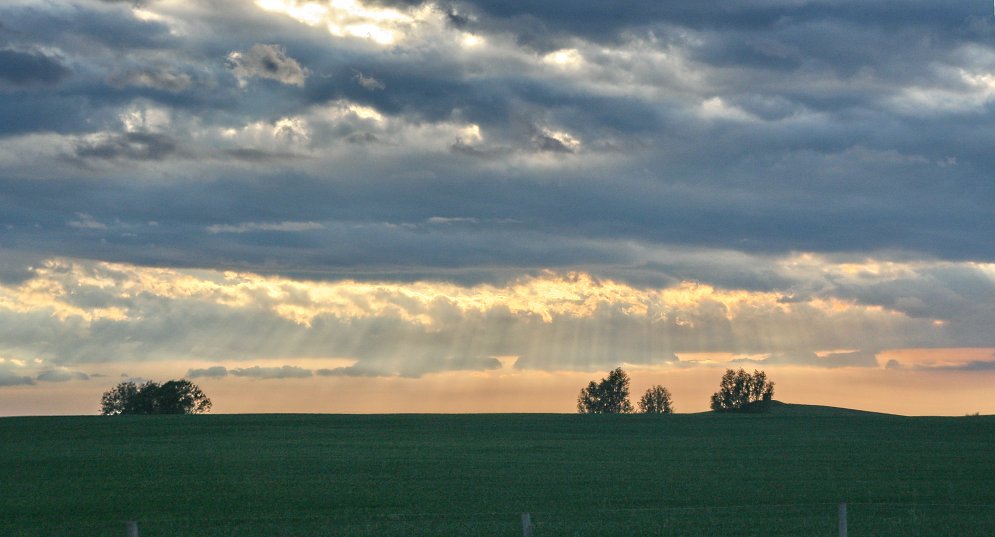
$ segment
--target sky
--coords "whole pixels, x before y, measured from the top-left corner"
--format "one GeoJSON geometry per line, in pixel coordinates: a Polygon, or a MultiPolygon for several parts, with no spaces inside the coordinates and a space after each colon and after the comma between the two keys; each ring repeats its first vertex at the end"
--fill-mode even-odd
{"type": "Polygon", "coordinates": [[[631,375],[633,400],[654,383],[670,388],[678,412],[704,411],[725,368],[763,369],[774,382],[776,399],[908,414],[995,413],[995,18],[990,3],[940,0],[741,0],[736,2],[536,0],[510,2],[390,0],[7,0],[0,4],[0,415],[96,414],[102,392],[125,380],[190,378],[213,399],[215,412],[573,412],[580,388],[620,365],[631,375]]]}

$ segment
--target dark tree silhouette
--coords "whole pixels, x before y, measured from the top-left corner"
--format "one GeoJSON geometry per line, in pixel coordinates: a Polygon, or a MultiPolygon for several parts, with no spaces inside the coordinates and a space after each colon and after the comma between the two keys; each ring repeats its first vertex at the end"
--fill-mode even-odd
{"type": "Polygon", "coordinates": [[[199,414],[210,410],[212,403],[199,387],[186,379],[181,380],[171,380],[161,384],[151,381],[139,385],[131,381],[121,383],[103,394],[101,401],[101,415],[144,414],[199,414]]]}
{"type": "Polygon", "coordinates": [[[671,395],[668,389],[660,385],[655,385],[647,390],[638,403],[639,410],[643,413],[650,413],[669,414],[673,413],[673,405],[671,395]]]}
{"type": "Polygon", "coordinates": [[[598,382],[591,381],[579,394],[577,404],[578,412],[584,414],[597,414],[602,413],[606,414],[631,413],[633,409],[628,397],[630,380],[627,373],[619,367],[609,373],[607,377],[598,382]]]}
{"type": "Polygon", "coordinates": [[[711,396],[711,409],[718,412],[737,411],[747,411],[764,412],[768,410],[773,399],[774,384],[768,380],[764,372],[755,370],[752,375],[747,373],[742,368],[737,371],[728,368],[720,381],[720,390],[711,396]]]}

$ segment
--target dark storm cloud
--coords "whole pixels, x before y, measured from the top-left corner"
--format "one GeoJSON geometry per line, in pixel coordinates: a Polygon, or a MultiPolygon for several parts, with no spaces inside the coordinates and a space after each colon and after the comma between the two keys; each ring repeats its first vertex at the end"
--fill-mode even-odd
{"type": "Polygon", "coordinates": [[[0,80],[10,85],[20,87],[35,85],[49,85],[57,83],[70,75],[71,71],[57,60],[37,52],[20,52],[12,50],[0,50],[0,80]]]}
{"type": "Polygon", "coordinates": [[[910,25],[958,28],[969,18],[987,15],[972,4],[953,4],[923,0],[910,2],[891,0],[870,3],[858,1],[835,2],[825,1],[763,0],[743,1],[721,6],[689,0],[666,2],[643,1],[631,3],[624,9],[608,9],[597,1],[529,0],[522,2],[454,2],[465,14],[459,18],[464,24],[474,21],[469,27],[497,29],[514,33],[523,42],[549,47],[550,41],[576,36],[599,41],[612,41],[625,29],[646,27],[654,24],[667,23],[696,30],[751,31],[760,32],[788,24],[822,20],[842,20],[868,26],[905,27],[910,25]]]}
{"type": "MultiPolygon", "coordinates": [[[[639,2],[614,10],[594,2],[445,2],[435,5],[441,34],[398,31],[397,42],[382,48],[364,39],[333,37],[324,24],[306,25],[246,2],[143,6],[163,16],[140,18],[123,2],[0,8],[5,51],[30,51],[39,67],[48,60],[72,72],[48,84],[12,89],[0,103],[0,132],[14,142],[23,134],[74,134],[54,141],[22,140],[0,163],[0,246],[10,250],[161,265],[242,269],[325,278],[423,277],[467,282],[548,267],[591,271],[644,283],[700,278],[759,290],[797,284],[762,268],[650,258],[645,250],[700,249],[767,257],[801,252],[990,261],[995,247],[992,182],[995,96],[986,77],[995,69],[990,13],[970,5],[935,2],[808,2],[755,0],[721,7],[699,2],[639,2]],[[577,64],[546,64],[544,53],[576,48],[577,64]],[[432,217],[476,218],[474,226],[426,226],[432,217]],[[164,119],[156,128],[124,124],[152,110],[164,119]],[[273,229],[285,223],[315,223],[307,232],[281,233],[273,229]],[[485,43],[478,49],[460,46],[461,32],[473,32],[485,43]],[[300,132],[275,134],[283,119],[298,121],[300,132]],[[368,107],[365,118],[344,110],[352,104],[368,107]],[[243,226],[244,233],[209,233],[243,226]],[[473,124],[479,137],[457,128],[473,124]]],[[[923,318],[951,318],[984,289],[982,280],[964,282],[973,292],[926,286],[921,274],[910,281],[826,289],[923,318]]],[[[418,2],[376,2],[404,10],[418,2]]],[[[936,278],[958,286],[956,274],[936,278]]]]}
{"type": "Polygon", "coordinates": [[[136,67],[134,72],[116,72],[117,66],[130,64],[132,58],[170,48],[169,28],[159,22],[138,20],[125,6],[101,6],[85,3],[74,5],[51,3],[41,6],[18,5],[0,7],[0,18],[6,23],[0,30],[0,43],[6,42],[10,48],[0,52],[0,91],[7,90],[0,102],[0,136],[36,132],[80,133],[93,132],[116,120],[122,107],[141,95],[107,87],[109,78],[116,87],[129,84],[172,91],[183,83],[184,73],[168,73],[153,67],[136,67]]]}
{"type": "MultiPolygon", "coordinates": [[[[488,178],[454,184],[444,179],[408,180],[399,183],[319,180],[285,175],[247,183],[236,180],[154,185],[61,180],[31,187],[2,179],[6,196],[0,202],[11,228],[0,241],[12,246],[29,243],[79,257],[95,255],[114,260],[186,266],[240,266],[248,269],[266,257],[275,271],[295,267],[334,275],[342,267],[388,270],[399,265],[443,268],[511,266],[576,266],[586,263],[626,265],[635,262],[618,239],[770,252],[802,250],[816,242],[828,250],[899,249],[908,241],[936,243],[934,248],[954,257],[967,256],[995,240],[984,233],[983,209],[964,207],[959,216],[917,199],[918,193],[892,192],[891,199],[921,206],[923,213],[876,215],[845,207],[793,207],[777,192],[740,192],[737,197],[707,199],[709,193],[636,181],[621,187],[583,179],[567,184],[488,178]],[[285,234],[209,234],[205,229],[256,221],[260,230],[289,221],[321,223],[324,230],[306,235],[307,242],[295,244],[285,234]],[[132,225],[130,229],[80,235],[81,227],[66,228],[66,221],[80,221],[79,213],[101,223],[120,221],[132,225]],[[481,226],[450,228],[409,226],[441,215],[465,215],[486,222],[481,226]],[[134,250],[140,244],[154,244],[157,248],[134,250]],[[268,221],[259,221],[261,207],[268,221]]],[[[161,158],[173,146],[131,142],[131,135],[79,148],[91,158],[161,158]]],[[[266,162],[274,156],[253,152],[234,156],[266,162]]],[[[933,203],[955,196],[951,192],[934,192],[933,203]]],[[[693,279],[702,275],[690,269],[674,275],[693,279]]]]}
{"type": "Polygon", "coordinates": [[[32,6],[22,3],[2,8],[4,19],[3,36],[11,41],[42,43],[53,43],[64,47],[64,53],[93,52],[93,47],[105,47],[116,50],[159,48],[173,42],[168,26],[160,21],[137,19],[124,2],[103,5],[84,2],[75,4],[59,3],[32,6]],[[73,45],[84,50],[74,50],[73,45]]]}
{"type": "Polygon", "coordinates": [[[86,108],[91,104],[86,97],[66,94],[50,96],[24,90],[15,94],[13,98],[6,96],[0,100],[0,137],[29,133],[44,132],[74,133],[91,131],[92,127],[85,126],[93,111],[86,108]]]}

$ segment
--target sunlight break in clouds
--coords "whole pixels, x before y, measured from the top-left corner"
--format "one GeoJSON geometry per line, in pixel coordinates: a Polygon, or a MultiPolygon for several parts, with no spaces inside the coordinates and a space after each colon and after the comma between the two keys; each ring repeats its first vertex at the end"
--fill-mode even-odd
{"type": "MultiPolygon", "coordinates": [[[[413,282],[409,283],[345,281],[329,282],[304,281],[249,273],[190,271],[145,268],[120,264],[75,262],[54,260],[34,269],[34,277],[16,286],[0,287],[0,308],[14,314],[47,313],[65,323],[80,320],[91,326],[100,321],[138,326],[154,320],[153,312],[165,306],[174,309],[195,308],[221,322],[225,316],[247,314],[279,317],[302,327],[288,332],[317,330],[331,322],[385,322],[412,338],[423,331],[453,335],[452,330],[478,332],[481,338],[500,324],[507,335],[524,339],[488,343],[479,349],[459,349],[470,355],[525,355],[532,351],[525,335],[546,333],[554,339],[592,322],[612,322],[620,332],[636,334],[652,325],[657,333],[651,337],[663,358],[675,352],[698,352],[713,348],[730,352],[748,352],[736,334],[762,333],[797,324],[806,328],[804,334],[783,334],[753,341],[755,352],[791,351],[802,345],[814,351],[845,347],[845,338],[833,341],[805,333],[836,325],[841,329],[855,322],[877,324],[885,333],[896,323],[917,323],[896,311],[827,296],[786,302],[782,293],[717,288],[706,284],[687,281],[662,289],[640,288],[583,273],[559,273],[548,271],[499,286],[484,284],[470,287],[440,282],[413,282]],[[699,338],[713,333],[709,341],[699,338]]],[[[561,354],[548,367],[574,367],[568,354],[561,354]]],[[[286,222],[271,228],[285,232],[313,227],[286,222]]],[[[259,225],[245,224],[216,232],[244,232],[259,225]]],[[[325,348],[334,356],[349,355],[330,345],[325,348]]],[[[72,357],[55,355],[49,359],[73,361],[72,357]]]]}
{"type": "Polygon", "coordinates": [[[256,0],[256,5],[265,10],[286,15],[302,23],[312,26],[323,24],[332,35],[339,37],[353,37],[367,39],[380,45],[390,45],[403,38],[408,29],[418,22],[417,14],[406,14],[391,8],[367,6],[355,0],[331,0],[326,6],[320,3],[294,0],[256,0]]]}

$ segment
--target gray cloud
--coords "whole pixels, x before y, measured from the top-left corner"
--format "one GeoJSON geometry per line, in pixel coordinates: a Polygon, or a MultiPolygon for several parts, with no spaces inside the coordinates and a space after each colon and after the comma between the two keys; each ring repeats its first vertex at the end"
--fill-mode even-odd
{"type": "Polygon", "coordinates": [[[476,158],[483,158],[492,159],[510,155],[514,152],[508,147],[492,147],[479,145],[475,145],[467,143],[463,140],[458,138],[454,143],[449,146],[453,153],[476,158]]]}
{"type": "Polygon", "coordinates": [[[370,91],[378,91],[383,90],[387,87],[384,83],[372,76],[362,74],[364,73],[357,72],[354,77],[357,84],[370,91]]]}
{"type": "Polygon", "coordinates": [[[937,371],[983,372],[995,371],[995,360],[977,360],[953,365],[925,364],[906,364],[893,359],[888,361],[886,368],[893,370],[937,371]]]}
{"type": "Polygon", "coordinates": [[[543,151],[557,153],[572,153],[573,151],[562,141],[554,137],[546,135],[537,135],[533,140],[535,146],[538,151],[543,151]]]}
{"type": "Polygon", "coordinates": [[[269,151],[251,148],[237,148],[222,151],[224,154],[238,160],[256,163],[263,163],[284,162],[306,158],[304,155],[290,152],[279,152],[269,151]]]}
{"type": "Polygon", "coordinates": [[[246,52],[234,51],[229,54],[227,60],[228,66],[240,81],[254,77],[276,80],[284,84],[303,86],[309,73],[294,59],[288,56],[282,46],[273,44],[255,44],[246,52]]]}
{"type": "Polygon", "coordinates": [[[228,370],[229,375],[263,379],[276,379],[299,378],[305,378],[313,376],[313,371],[296,366],[285,365],[281,367],[268,367],[254,366],[246,368],[235,368],[228,370]]]}
{"type": "MultiPolygon", "coordinates": [[[[761,359],[734,359],[732,363],[764,365],[791,365],[827,368],[854,367],[879,367],[875,352],[865,351],[853,351],[855,352],[831,353],[820,357],[814,353],[808,352],[790,352],[772,353],[761,359]]],[[[894,359],[889,361],[886,367],[893,368],[894,359]]]]}
{"type": "Polygon", "coordinates": [[[146,160],[159,161],[176,152],[178,143],[168,135],[145,132],[129,132],[95,141],[79,141],[75,147],[75,156],[81,158],[91,158],[107,160],[125,159],[130,160],[146,160]]]}
{"type": "Polygon", "coordinates": [[[995,360],[990,360],[986,361],[972,361],[965,364],[955,366],[951,366],[944,368],[949,370],[968,371],[995,371],[995,360]]]}
{"type": "Polygon", "coordinates": [[[12,252],[10,254],[6,254],[0,258],[0,284],[13,285],[18,285],[31,278],[34,274],[33,267],[42,260],[28,254],[12,252]]]}
{"type": "Polygon", "coordinates": [[[108,77],[108,82],[113,86],[119,87],[134,86],[159,89],[171,92],[179,92],[188,88],[192,82],[191,76],[186,73],[173,71],[167,67],[147,67],[132,69],[114,73],[108,77]]]}
{"type": "Polygon", "coordinates": [[[0,387],[4,387],[24,385],[33,385],[35,380],[28,376],[18,375],[9,371],[0,370],[0,387]]]}
{"type": "Polygon", "coordinates": [[[206,368],[192,369],[188,370],[186,376],[190,378],[222,378],[228,375],[228,369],[224,366],[213,366],[206,368]]]}
{"type": "Polygon", "coordinates": [[[35,379],[42,382],[65,382],[73,380],[89,380],[91,376],[82,372],[60,368],[58,369],[51,369],[40,372],[35,379]]]}

